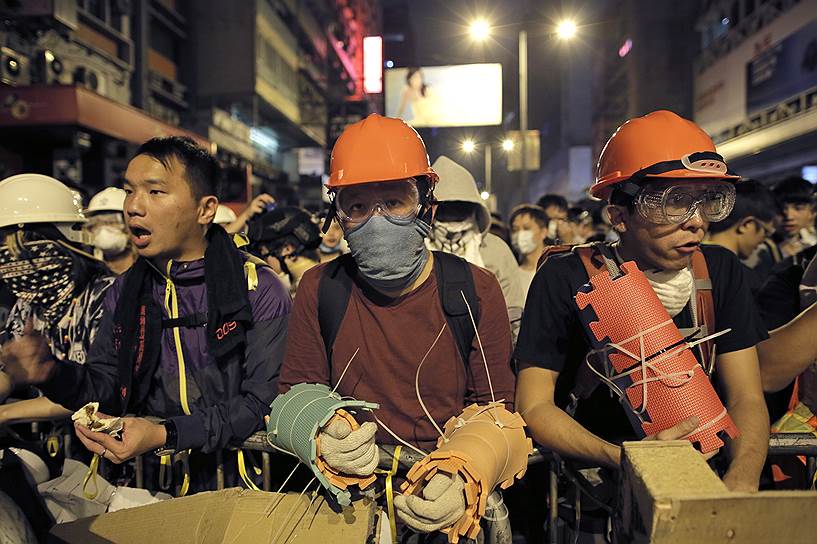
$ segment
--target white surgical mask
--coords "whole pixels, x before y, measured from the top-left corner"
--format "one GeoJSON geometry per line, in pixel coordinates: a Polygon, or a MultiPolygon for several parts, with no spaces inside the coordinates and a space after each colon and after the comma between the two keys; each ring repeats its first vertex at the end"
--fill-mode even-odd
{"type": "Polygon", "coordinates": [[[522,229],[511,234],[511,240],[512,244],[517,251],[523,255],[527,255],[533,252],[536,248],[536,243],[533,231],[526,229],[522,229]]]}
{"type": "Polygon", "coordinates": [[[119,254],[127,248],[128,244],[128,235],[122,229],[112,226],[101,226],[94,230],[94,236],[93,243],[96,248],[102,251],[104,255],[110,256],[119,254]]]}
{"type": "Polygon", "coordinates": [[[690,300],[694,284],[694,278],[692,272],[688,267],[678,271],[645,271],[645,275],[662,304],[669,314],[673,318],[681,312],[690,300]]]}

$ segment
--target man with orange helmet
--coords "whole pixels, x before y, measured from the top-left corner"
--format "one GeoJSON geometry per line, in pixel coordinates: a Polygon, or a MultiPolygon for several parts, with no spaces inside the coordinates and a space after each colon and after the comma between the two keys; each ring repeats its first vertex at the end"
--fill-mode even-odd
{"type": "MultiPolygon", "coordinates": [[[[734,205],[735,187],[740,178],[729,171],[710,138],[699,127],[669,111],[658,111],[624,123],[610,138],[600,156],[596,181],[591,190],[593,196],[607,201],[611,223],[620,238],[620,243],[593,245],[591,255],[616,264],[634,260],[678,329],[708,330],[706,335],[729,330],[713,340],[715,350],[695,350],[700,363],[715,377],[729,414],[741,436],[727,441],[729,464],[722,479],[731,490],[756,491],[767,448],[769,422],[762,392],[756,345],[767,337],[735,255],[721,247],[700,245],[710,223],[726,218],[734,205]],[[710,313],[702,302],[709,300],[710,313]]],[[[585,248],[547,257],[532,282],[515,354],[520,366],[517,384],[517,403],[536,441],[566,457],[576,458],[612,469],[619,467],[622,441],[639,438],[625,416],[626,394],[621,402],[594,381],[587,387],[584,364],[591,350],[582,324],[588,317],[581,314],[574,297],[588,280],[589,265],[582,256],[585,248]]],[[[678,439],[701,430],[702,423],[692,416],[648,439],[678,439]]]]}
{"type": "MultiPolygon", "coordinates": [[[[382,427],[368,421],[353,431],[348,424],[329,426],[322,431],[321,444],[332,444],[339,454],[325,461],[342,474],[370,475],[378,464],[378,444],[391,467],[391,454],[400,440],[413,449],[432,451],[439,436],[435,425],[459,414],[469,402],[485,403],[494,398],[512,402],[514,382],[510,366],[511,334],[502,291],[494,275],[455,256],[428,250],[425,244],[436,211],[433,192],[439,178],[430,165],[424,144],[417,132],[401,120],[373,115],[346,128],[333,148],[328,188],[332,201],[332,212],[342,227],[351,253],[310,269],[302,277],[289,326],[287,349],[279,381],[282,394],[298,383],[321,383],[336,389],[338,394],[380,404],[376,414],[382,427]],[[423,398],[430,418],[423,411],[423,398]]],[[[409,526],[423,533],[448,527],[461,517],[465,506],[462,483],[441,474],[419,497],[394,497],[399,517],[409,526]]]]}

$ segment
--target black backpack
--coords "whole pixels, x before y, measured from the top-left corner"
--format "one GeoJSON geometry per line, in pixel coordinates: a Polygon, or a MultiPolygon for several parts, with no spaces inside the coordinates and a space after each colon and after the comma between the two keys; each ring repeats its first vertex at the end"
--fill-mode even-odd
{"type": "MultiPolygon", "coordinates": [[[[467,368],[472,344],[475,333],[465,302],[460,293],[464,294],[472,313],[477,327],[479,323],[479,305],[472,273],[468,262],[461,258],[451,254],[434,251],[434,269],[438,286],[438,291],[448,326],[452,331],[464,364],[467,368]]],[[[323,270],[318,286],[318,320],[327,356],[327,360],[331,362],[331,350],[346,312],[356,271],[356,264],[349,253],[332,260],[323,270]]]]}

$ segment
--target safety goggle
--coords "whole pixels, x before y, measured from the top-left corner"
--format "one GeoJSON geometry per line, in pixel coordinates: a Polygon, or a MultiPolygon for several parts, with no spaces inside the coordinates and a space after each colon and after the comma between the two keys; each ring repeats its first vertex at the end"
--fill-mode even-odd
{"type": "Polygon", "coordinates": [[[726,218],[731,212],[734,206],[736,194],[734,185],[726,182],[701,182],[697,183],[674,184],[664,188],[648,186],[641,189],[634,200],[640,214],[648,221],[658,224],[681,224],[692,218],[697,210],[703,219],[709,222],[717,222],[726,218]]]}
{"type": "Polygon", "coordinates": [[[346,187],[337,191],[334,202],[339,217],[345,229],[354,228],[366,222],[377,212],[397,222],[410,222],[416,218],[420,208],[420,196],[414,178],[404,180],[376,183],[346,187]]]}

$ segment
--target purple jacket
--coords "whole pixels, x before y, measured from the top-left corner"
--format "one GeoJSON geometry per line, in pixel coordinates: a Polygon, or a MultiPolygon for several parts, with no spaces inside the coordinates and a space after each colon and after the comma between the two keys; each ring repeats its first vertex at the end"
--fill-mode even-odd
{"type": "MultiPolygon", "coordinates": [[[[184,415],[180,401],[179,380],[179,362],[172,328],[162,330],[160,359],[142,415],[154,415],[174,420],[178,433],[177,450],[193,448],[208,452],[241,442],[263,426],[263,418],[276,394],[278,374],[283,356],[287,321],[292,303],[287,291],[269,268],[257,266],[258,286],[248,292],[254,322],[247,329],[245,350],[218,365],[209,357],[205,326],[180,329],[187,387],[186,392],[191,415],[184,415]]],[[[104,302],[105,313],[97,336],[84,367],[70,363],[59,363],[54,375],[42,388],[49,399],[76,410],[90,401],[99,401],[103,407],[117,401],[117,360],[112,339],[113,315],[124,285],[123,276],[109,289],[104,302]]],[[[185,263],[173,263],[170,275],[178,296],[178,315],[207,314],[207,292],[204,275],[204,259],[185,263]]],[[[155,302],[162,310],[164,319],[170,317],[165,304],[166,279],[154,271],[152,289],[155,302]]]]}

